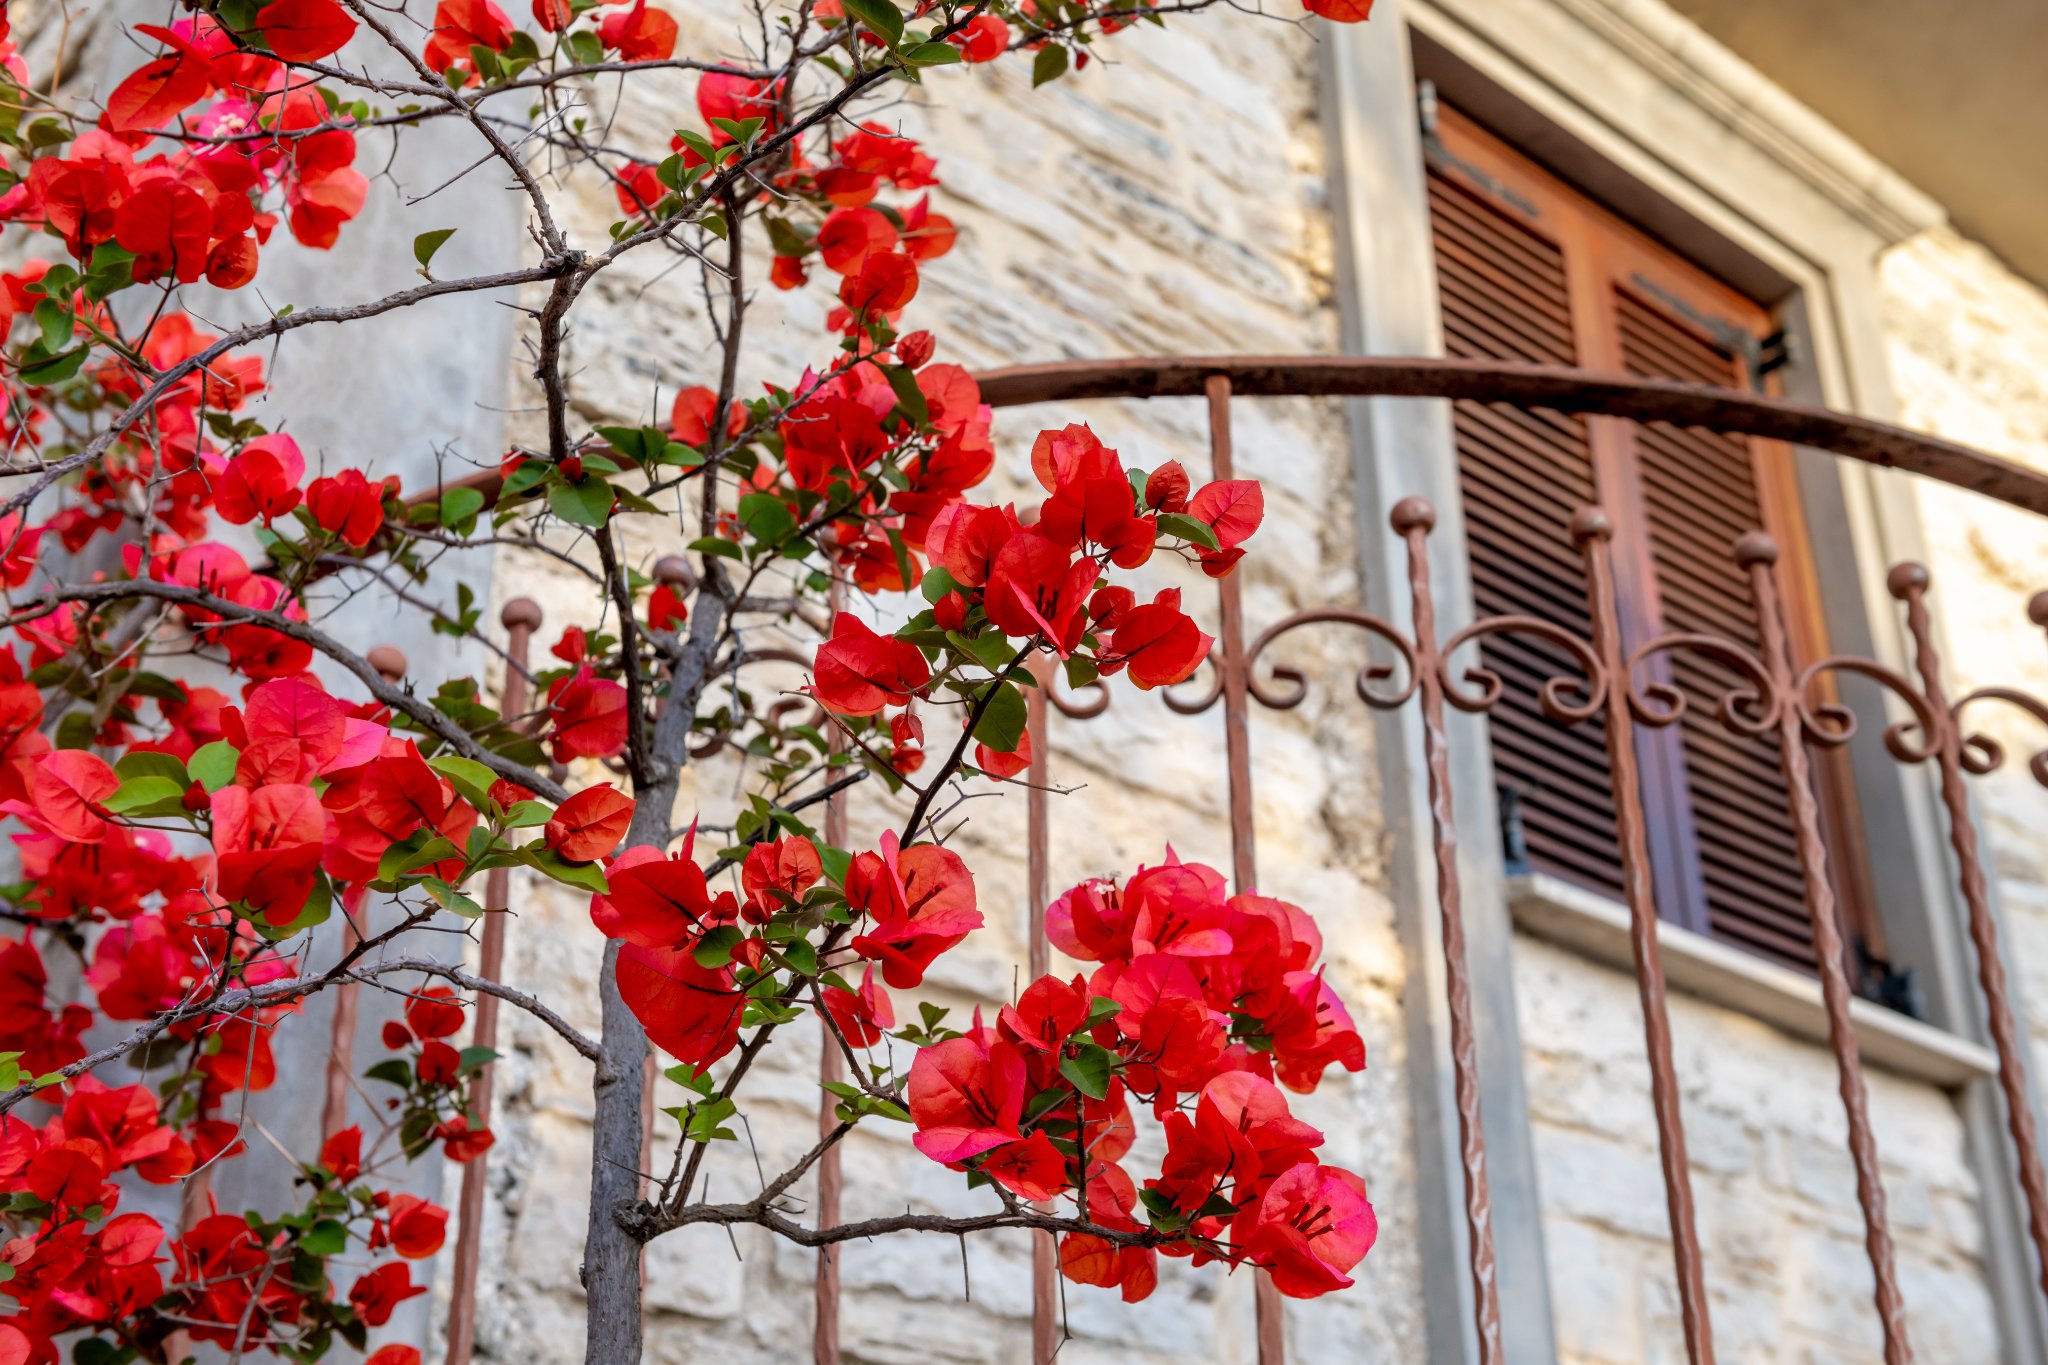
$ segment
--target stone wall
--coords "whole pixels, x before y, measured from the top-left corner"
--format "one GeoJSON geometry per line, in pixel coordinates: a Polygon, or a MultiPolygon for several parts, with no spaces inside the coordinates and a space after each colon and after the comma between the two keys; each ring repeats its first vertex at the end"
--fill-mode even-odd
{"type": "MultiPolygon", "coordinates": [[[[1088,70],[1033,93],[1024,66],[942,74],[890,115],[936,155],[945,184],[933,203],[960,225],[958,247],[927,270],[913,317],[939,334],[940,358],[977,369],[1079,355],[1329,351],[1335,335],[1310,36],[1287,24],[1221,11],[1116,38],[1088,70]]],[[[1330,1135],[1326,1153],[1363,1173],[1379,1200],[1383,1235],[1353,1291],[1289,1312],[1301,1359],[1416,1360],[1424,1348],[1398,995],[1405,975],[1383,884],[1369,717],[1348,688],[1363,659],[1358,637],[1298,635],[1281,652],[1316,675],[1316,694],[1299,710],[1253,720],[1263,890],[1310,906],[1324,927],[1334,970],[1372,1054],[1367,1073],[1332,1080],[1300,1109],[1330,1135]]],[[[482,1358],[555,1361],[580,1357],[581,1307],[576,1271],[585,1206],[590,1098],[585,1068],[549,1036],[510,1014],[478,1329],[482,1358]]],[[[1104,717],[1054,723],[1053,778],[1074,791],[1052,802],[1054,886],[1157,861],[1170,841],[1183,857],[1229,867],[1220,717],[1181,718],[1121,683],[1104,717]]],[[[845,1249],[843,1335],[849,1361],[1024,1361],[1029,1345],[1029,1248],[1017,1235],[969,1241],[902,1238],[845,1249]]],[[[1269,515],[1243,579],[1251,630],[1308,604],[1357,601],[1347,448],[1336,406],[1266,400],[1236,406],[1238,470],[1266,482],[1269,515]]],[[[814,1256],[760,1234],[687,1231],[656,1242],[648,1257],[650,1354],[657,1360],[791,1361],[808,1353],[814,1256]]],[[[713,372],[695,275],[647,252],[602,280],[580,314],[571,345],[587,420],[665,412],[668,394],[713,372]]],[[[1061,1360],[1248,1360],[1253,1356],[1250,1280],[1169,1262],[1156,1296],[1128,1309],[1112,1293],[1068,1285],[1064,1299],[1074,1335],[1061,1360]]],[[[971,802],[957,843],[975,871],[988,928],[940,962],[918,995],[963,1011],[1008,1000],[1026,957],[1023,792],[971,802]]],[[[1023,495],[1028,445],[1038,427],[1086,419],[1136,467],[1178,457],[1199,475],[1208,444],[1201,404],[1177,400],[1003,412],[996,428],[1004,461],[986,496],[1023,495]]],[[[593,980],[602,946],[580,898],[532,884],[516,891],[507,976],[595,1028],[593,980]]],[[[846,1143],[846,1217],[994,1205],[909,1149],[907,1131],[883,1125],[846,1143]]],[[[752,1077],[751,1134],[770,1173],[812,1141],[817,1040],[801,1026],[769,1050],[752,1077]]],[[[830,356],[819,290],[758,296],[744,381],[784,380],[830,356]]],[[[615,142],[655,147],[695,120],[689,81],[647,85],[618,115],[615,142]]],[[[537,597],[552,624],[589,612],[585,584],[541,558],[504,557],[495,592],[537,597]]],[[[584,241],[602,241],[615,213],[610,186],[590,179],[573,185],[563,226],[584,241]]],[[[717,819],[738,773],[715,759],[696,771],[682,811],[717,819]]],[[[744,1197],[759,1183],[744,1141],[710,1161],[711,1197],[744,1197]]],[[[684,49],[720,52],[730,10],[682,11],[684,49]]],[[[904,812],[864,792],[852,811],[856,847],[904,812]]],[[[1213,632],[1213,586],[1158,566],[1156,583],[1178,582],[1213,632]]],[[[532,415],[514,418],[513,439],[534,440],[532,415]]]]}

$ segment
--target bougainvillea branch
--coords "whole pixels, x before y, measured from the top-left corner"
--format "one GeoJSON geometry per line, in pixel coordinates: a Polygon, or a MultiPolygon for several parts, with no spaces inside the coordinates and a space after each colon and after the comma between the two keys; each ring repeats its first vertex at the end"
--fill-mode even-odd
{"type": "MultiPolygon", "coordinates": [[[[344,1343],[381,1365],[417,1365],[417,1345],[379,1340],[445,1238],[448,1213],[393,1186],[417,1159],[482,1160],[494,1139],[471,1082],[497,1053],[459,1045],[478,997],[511,1003],[591,1068],[590,1212],[581,1257],[590,1362],[639,1359],[644,1245],[683,1226],[750,1224],[806,1247],[895,1233],[1034,1228],[1056,1236],[1066,1277],[1143,1298],[1164,1255],[1261,1268],[1288,1295],[1340,1290],[1377,1233],[1360,1177],[1326,1164],[1284,1095],[1365,1060],[1306,913],[1176,858],[1069,890],[1048,917],[1072,976],[1047,975],[961,1028],[929,1002],[898,1022],[934,962],[983,926],[974,874],[942,825],[961,802],[1020,780],[1031,764],[1026,692],[1050,675],[1163,689],[1190,677],[1212,647],[1172,586],[1140,598],[1133,574],[1160,565],[1194,583],[1234,573],[1264,515],[1258,484],[1131,468],[1084,425],[1043,431],[1028,452],[1036,505],[976,502],[998,458],[976,382],[909,321],[926,266],[954,245],[936,162],[874,110],[904,87],[968,78],[944,68],[1029,58],[1037,85],[1085,68],[1099,43],[1218,1],[803,0],[759,7],[752,51],[678,55],[676,20],[645,1],[534,0],[530,25],[485,0],[207,0],[131,35],[149,58],[92,104],[29,72],[0,11],[0,330],[0,803],[22,872],[3,917],[25,936],[0,945],[0,1177],[9,1235],[0,1258],[0,1365],[41,1365],[88,1338],[101,1359],[178,1360],[198,1345],[311,1360],[344,1343]],[[488,293],[518,307],[539,419],[533,441],[472,459],[473,474],[409,489],[368,450],[324,470],[252,403],[293,335],[488,293]],[[446,226],[392,245],[424,282],[358,302],[318,300],[218,334],[194,321],[189,289],[246,290],[267,252],[323,252],[353,233],[399,141],[441,123],[472,143],[412,212],[468,174],[509,176],[528,241],[478,274],[434,276],[446,226]],[[397,1004],[367,1065],[338,1038],[332,1063],[383,1089],[369,1125],[332,1125],[317,1153],[293,1154],[296,1206],[219,1212],[205,1183],[222,1161],[249,1161],[248,1095],[271,1087],[310,997],[368,989],[397,1004]],[[646,250],[696,274],[708,368],[655,419],[599,411],[572,362],[578,311],[604,274],[646,250]],[[708,1203],[700,1179],[772,1047],[813,1014],[852,1078],[827,1086],[837,1119],[749,1201],[708,1203]],[[604,942],[596,1039],[541,996],[416,950],[548,894],[578,897],[604,942]],[[990,1212],[805,1224],[793,1192],[860,1125],[905,1124],[915,1149],[995,1201],[990,1212]],[[441,576],[467,552],[566,565],[584,596],[534,665],[521,635],[499,642],[467,578],[441,576]],[[422,675],[353,637],[365,595],[500,664],[519,698],[501,715],[479,677],[422,675]],[[831,300],[810,367],[749,390],[751,315],[769,291],[815,291],[831,300]],[[663,146],[619,146],[608,89],[679,71],[695,74],[695,111],[663,146]],[[872,846],[834,846],[804,814],[864,782],[884,812],[872,846]],[[182,1219],[116,1210],[134,1182],[190,1185],[182,1219]],[[650,1046],[676,1133],[650,1151],[641,1120],[650,1046]],[[683,809],[686,773],[709,763],[739,796],[727,810],[683,809]],[[592,184],[618,214],[603,239],[583,240],[568,205],[592,184]],[[1157,1171],[1127,1170],[1141,1124],[1164,1135],[1157,1171]],[[76,958],[77,998],[55,999],[46,953],[76,958]]],[[[1356,22],[1367,4],[1311,0],[1312,12],[1356,22]]]]}

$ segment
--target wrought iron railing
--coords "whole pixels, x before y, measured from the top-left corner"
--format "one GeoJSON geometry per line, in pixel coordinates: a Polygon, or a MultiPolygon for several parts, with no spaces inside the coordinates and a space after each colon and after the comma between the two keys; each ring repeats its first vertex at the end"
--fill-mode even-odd
{"type": "MultiPolygon", "coordinates": [[[[1439,622],[1428,550],[1436,510],[1416,496],[1391,507],[1390,528],[1406,547],[1409,625],[1344,606],[1300,612],[1251,634],[1235,574],[1219,581],[1220,628],[1210,674],[1165,699],[1182,715],[1222,708],[1233,869],[1239,887],[1255,884],[1249,707],[1294,708],[1307,697],[1308,678],[1277,658],[1280,641],[1297,630],[1336,624],[1373,636],[1396,662],[1367,665],[1355,681],[1358,697],[1374,709],[1416,708],[1425,763],[1474,1322],[1482,1365],[1499,1365],[1504,1349],[1454,815],[1448,712],[1489,713],[1503,698],[1503,682],[1464,647],[1503,633],[1535,636],[1562,650],[1578,670],[1543,682],[1539,704],[1554,722],[1602,726],[1615,801],[1618,853],[1642,1012],[1685,1337],[1693,1365],[1713,1360],[1710,1318],[1674,1062],[1636,746],[1637,730],[1676,724],[1688,701],[1665,683],[1642,680],[1652,657],[1685,650],[1704,654],[1734,674],[1715,712],[1733,735],[1777,747],[1798,854],[1889,1365],[1911,1358],[1856,1029],[1810,751],[1844,746],[1856,723],[1824,683],[1831,675],[1855,674],[1885,689],[1904,709],[1883,737],[1898,762],[1935,765],[1972,946],[2042,1287],[2048,1293],[2048,1192],[2028,1098],[2026,1040],[2020,1035],[1964,778],[2004,763],[1997,741],[1965,730],[1961,713],[1979,702],[2005,702],[2048,724],[2048,705],[2015,689],[1990,687],[1951,699],[1929,621],[1927,570],[1908,563],[1890,571],[1889,590],[1903,607],[1915,678],[1873,659],[1840,655],[1802,663],[1792,657],[1777,578],[1778,547],[1759,530],[1728,547],[1746,577],[1761,628],[1755,640],[1681,631],[1628,648],[1618,623],[1607,512],[1590,506],[1561,528],[1582,562],[1592,630],[1585,638],[1531,615],[1492,616],[1461,624],[1439,622]]],[[[1886,424],[1752,394],[1545,367],[1453,360],[1252,357],[1132,360],[1019,367],[980,375],[983,399],[998,407],[1099,398],[1206,397],[1212,477],[1232,476],[1231,402],[1238,397],[1327,396],[1463,399],[1680,425],[1789,442],[1948,483],[2048,515],[2048,475],[1886,424]]],[[[1032,691],[1028,863],[1032,974],[1047,970],[1049,710],[1078,721],[1103,714],[1109,692],[1063,694],[1047,679],[1032,691]]],[[[1034,1250],[1033,1361],[1051,1362],[1059,1344],[1054,1248],[1042,1232],[1034,1250]]],[[[465,1172],[454,1305],[473,1310],[482,1163],[465,1172]]],[[[820,1251],[815,1357],[822,1365],[839,1361],[837,1247],[820,1251]]],[[[1279,1365],[1285,1356],[1279,1300],[1261,1277],[1256,1308],[1260,1365],[1279,1365]]],[[[836,1148],[821,1159],[817,1218],[836,1221],[840,1175],[836,1148]]],[[[521,650],[533,623],[508,611],[506,623],[521,650]]],[[[486,954],[502,952],[502,916],[490,915],[486,954]]],[[[2048,592],[2029,603],[2032,622],[2048,628],[2048,592]]],[[[2033,776],[2048,786],[2048,752],[2031,759],[2033,776]]]]}

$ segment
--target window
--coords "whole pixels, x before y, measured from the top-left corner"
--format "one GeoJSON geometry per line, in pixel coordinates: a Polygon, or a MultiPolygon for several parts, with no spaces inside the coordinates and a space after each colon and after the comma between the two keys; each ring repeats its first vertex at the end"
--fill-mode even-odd
{"type": "MultiPolygon", "coordinates": [[[[1736,536],[1761,526],[1783,546],[1780,574],[1795,651],[1809,659],[1826,652],[1789,450],[1774,443],[1669,427],[1458,403],[1453,417],[1477,606],[1482,614],[1525,613],[1589,634],[1583,570],[1564,530],[1575,509],[1594,502],[1610,510],[1622,635],[1629,650],[1666,631],[1705,631],[1755,646],[1757,622],[1745,575],[1728,554],[1736,536]]],[[[1428,139],[1429,193],[1447,353],[1614,371],[1741,388],[1752,383],[1764,337],[1775,329],[1768,312],[1640,233],[1447,108],[1428,139]]],[[[1738,738],[1720,726],[1713,708],[1734,678],[1698,654],[1683,651],[1654,659],[1640,676],[1676,686],[1690,703],[1677,727],[1639,732],[1638,749],[1656,900],[1662,917],[1804,971],[1815,965],[1803,887],[1775,741],[1738,738]]],[[[1541,716],[1534,699],[1542,679],[1574,671],[1563,652],[1531,639],[1494,637],[1483,658],[1508,684],[1490,725],[1512,859],[1619,898],[1621,877],[1605,744],[1596,724],[1560,728],[1541,716]]],[[[1852,951],[1881,956],[1845,765],[1829,754],[1816,763],[1831,863],[1852,951]]]]}

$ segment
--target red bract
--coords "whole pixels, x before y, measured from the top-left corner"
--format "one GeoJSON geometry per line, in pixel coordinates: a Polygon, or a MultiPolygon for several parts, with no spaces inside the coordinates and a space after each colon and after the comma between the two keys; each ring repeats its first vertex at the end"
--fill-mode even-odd
{"type": "Polygon", "coordinates": [[[103,803],[121,785],[112,768],[95,755],[82,750],[64,749],[44,754],[28,772],[27,800],[12,800],[0,807],[36,829],[65,839],[85,843],[99,842],[110,828],[103,803]]]}
{"type": "Polygon", "coordinates": [[[958,1162],[1020,1139],[1018,1126],[1026,1096],[1025,1065],[1014,1045],[968,1036],[941,1042],[920,1050],[912,1062],[906,1093],[916,1132],[912,1141],[925,1156],[944,1163],[958,1162]]]}
{"type": "Polygon", "coordinates": [[[384,521],[383,500],[389,486],[383,482],[372,483],[357,470],[347,469],[340,474],[315,480],[306,491],[306,505],[316,524],[358,549],[367,546],[381,528],[384,521]]]}
{"type": "Polygon", "coordinates": [[[610,782],[575,794],[562,804],[544,827],[545,842],[563,857],[575,861],[591,861],[610,854],[626,836],[635,806],[633,799],[614,790],[610,782]]]}
{"type": "Polygon", "coordinates": [[[550,685],[548,709],[553,728],[552,754],[557,763],[578,757],[609,758],[624,751],[628,734],[627,693],[622,684],[597,677],[585,668],[550,685]]]}
{"type": "Polygon", "coordinates": [[[864,969],[860,986],[856,991],[829,984],[821,988],[821,997],[841,1036],[854,1048],[872,1047],[896,1023],[892,1000],[886,991],[874,980],[873,966],[870,962],[864,969]]]}
{"type": "Polygon", "coordinates": [[[718,128],[713,120],[740,122],[757,117],[765,119],[764,132],[772,132],[776,126],[781,90],[781,84],[752,80],[741,76],[715,72],[704,74],[699,81],[696,93],[697,106],[708,127],[708,134],[714,145],[723,145],[732,140],[729,134],[718,128]]]}
{"type": "Polygon", "coordinates": [[[430,1257],[440,1250],[445,1240],[445,1230],[449,1215],[446,1211],[417,1196],[409,1194],[399,1194],[392,1197],[387,1211],[388,1243],[401,1257],[415,1260],[430,1257]]]}
{"type": "Polygon", "coordinates": [[[865,317],[875,314],[892,314],[905,307],[917,293],[919,277],[915,261],[906,254],[874,252],[866,256],[858,267],[843,280],[839,292],[839,299],[853,315],[865,317]]]}
{"type": "Polygon", "coordinates": [[[452,1036],[461,1030],[465,1022],[465,1013],[450,987],[436,986],[419,992],[408,999],[404,1013],[406,1024],[413,1035],[425,1041],[452,1036]]]}
{"type": "Polygon", "coordinates": [[[822,864],[814,843],[800,836],[786,837],[756,844],[749,850],[742,866],[742,886],[745,896],[745,916],[751,923],[764,923],[777,911],[797,902],[822,876],[822,864]]]}
{"type": "Polygon", "coordinates": [[[1073,559],[1069,551],[1042,535],[1027,531],[1011,537],[997,553],[990,568],[983,604],[991,623],[1005,634],[1018,639],[1041,637],[1064,656],[1076,648],[1085,625],[1084,607],[1100,567],[1090,558],[1073,559]]]}
{"type": "Polygon", "coordinates": [[[627,61],[665,60],[673,54],[678,34],[678,24],[670,15],[659,9],[649,10],[644,0],[634,0],[631,10],[607,16],[600,25],[599,36],[604,47],[617,50],[621,59],[627,61]]]}
{"type": "Polygon", "coordinates": [[[441,0],[435,11],[433,34],[422,55],[433,70],[444,71],[463,66],[468,60],[470,47],[479,46],[495,51],[504,51],[510,44],[515,29],[508,16],[490,0],[441,0]]]}
{"type": "Polygon", "coordinates": [[[1110,674],[1127,667],[1132,681],[1139,687],[1147,690],[1180,682],[1192,674],[1209,652],[1214,641],[1180,610],[1178,589],[1163,589],[1151,603],[1131,609],[1112,633],[1105,655],[1097,660],[1102,673],[1110,674]]]}
{"type": "Polygon", "coordinates": [[[249,442],[238,455],[228,461],[215,489],[215,507],[224,520],[243,525],[260,517],[266,524],[294,509],[302,498],[298,485],[305,472],[305,462],[296,442],[290,436],[274,435],[249,442]]]}
{"type": "Polygon", "coordinates": [[[273,53],[286,61],[299,62],[316,61],[337,51],[355,34],[356,22],[336,0],[271,0],[258,14],[258,26],[273,53]]]}
{"type": "Polygon", "coordinates": [[[136,256],[132,271],[139,282],[170,274],[183,284],[196,280],[206,271],[214,215],[205,198],[194,189],[172,180],[156,180],[138,189],[123,202],[114,219],[114,240],[136,256]]]}
{"type": "MultiPolygon", "coordinates": [[[[717,402],[717,392],[702,385],[681,389],[675,397],[671,415],[671,432],[679,442],[701,448],[707,444],[717,402]]],[[[748,419],[747,408],[736,400],[728,408],[724,434],[728,437],[736,436],[745,429],[748,419]]]]}
{"type": "Polygon", "coordinates": [[[336,1132],[327,1138],[321,1149],[319,1164],[338,1181],[348,1184],[361,1174],[361,1154],[362,1134],[359,1126],[353,1125],[336,1132]]]}
{"type": "Polygon", "coordinates": [[[961,48],[967,62],[976,63],[991,61],[1003,54],[1010,40],[1010,29],[1001,19],[989,14],[975,16],[951,41],[961,48]]]}
{"type": "Polygon", "coordinates": [[[918,647],[874,632],[851,612],[841,612],[834,618],[832,638],[817,649],[811,692],[825,709],[840,715],[861,716],[877,714],[887,706],[906,703],[931,680],[929,664],[918,647]]]}
{"type": "Polygon", "coordinates": [[[1178,513],[1186,510],[1191,484],[1185,469],[1176,461],[1168,461],[1152,472],[1146,483],[1144,500],[1147,506],[1159,512],[1178,513]]]}
{"type": "Polygon", "coordinates": [[[1352,1285],[1347,1273],[1368,1253],[1377,1237],[1377,1221],[1362,1180],[1350,1172],[1331,1167],[1309,1164],[1295,1167],[1275,1178],[1257,1209],[1245,1247],[1254,1261],[1268,1269],[1279,1292],[1298,1299],[1315,1296],[1352,1285]]]}
{"type": "Polygon", "coordinates": [[[1369,18],[1373,5],[1373,0],[1304,0],[1304,6],[1308,11],[1338,23],[1363,23],[1369,18]]]}
{"type": "Polygon", "coordinates": [[[692,948],[709,929],[737,920],[738,902],[730,890],[712,895],[702,871],[693,860],[688,842],[677,857],[665,858],[645,846],[626,851],[612,866],[607,893],[593,897],[590,910],[593,921],[606,936],[651,949],[692,948]]]}
{"type": "Polygon", "coordinates": [[[1033,982],[1014,1005],[1004,1007],[998,1017],[998,1024],[1005,1037],[1026,1049],[1054,1055],[1088,1018],[1091,1000],[1085,979],[1077,975],[1069,984],[1049,976],[1033,982]]]}
{"type": "Polygon", "coordinates": [[[399,1303],[427,1292],[428,1286],[413,1284],[409,1267],[402,1261],[388,1263],[359,1277],[349,1291],[348,1300],[364,1323],[375,1328],[387,1324],[399,1303]]]}
{"type": "Polygon", "coordinates": [[[842,276],[859,270],[873,254],[895,251],[899,241],[897,229],[881,212],[868,208],[839,208],[827,215],[816,236],[815,243],[826,266],[842,276]]]}
{"type": "Polygon", "coordinates": [[[620,948],[616,978],[622,998],[648,1033],[650,1041],[680,1061],[701,1068],[725,1056],[737,1043],[745,996],[735,983],[732,967],[706,968],[697,963],[690,948],[651,948],[629,941],[620,948]]]}
{"type": "Polygon", "coordinates": [[[872,919],[868,931],[853,938],[852,947],[864,957],[883,963],[885,980],[898,990],[918,986],[929,963],[984,922],[976,904],[973,878],[958,855],[937,845],[921,844],[900,850],[894,833],[884,833],[880,853],[861,853],[850,863],[845,886],[849,906],[872,919]]]}

